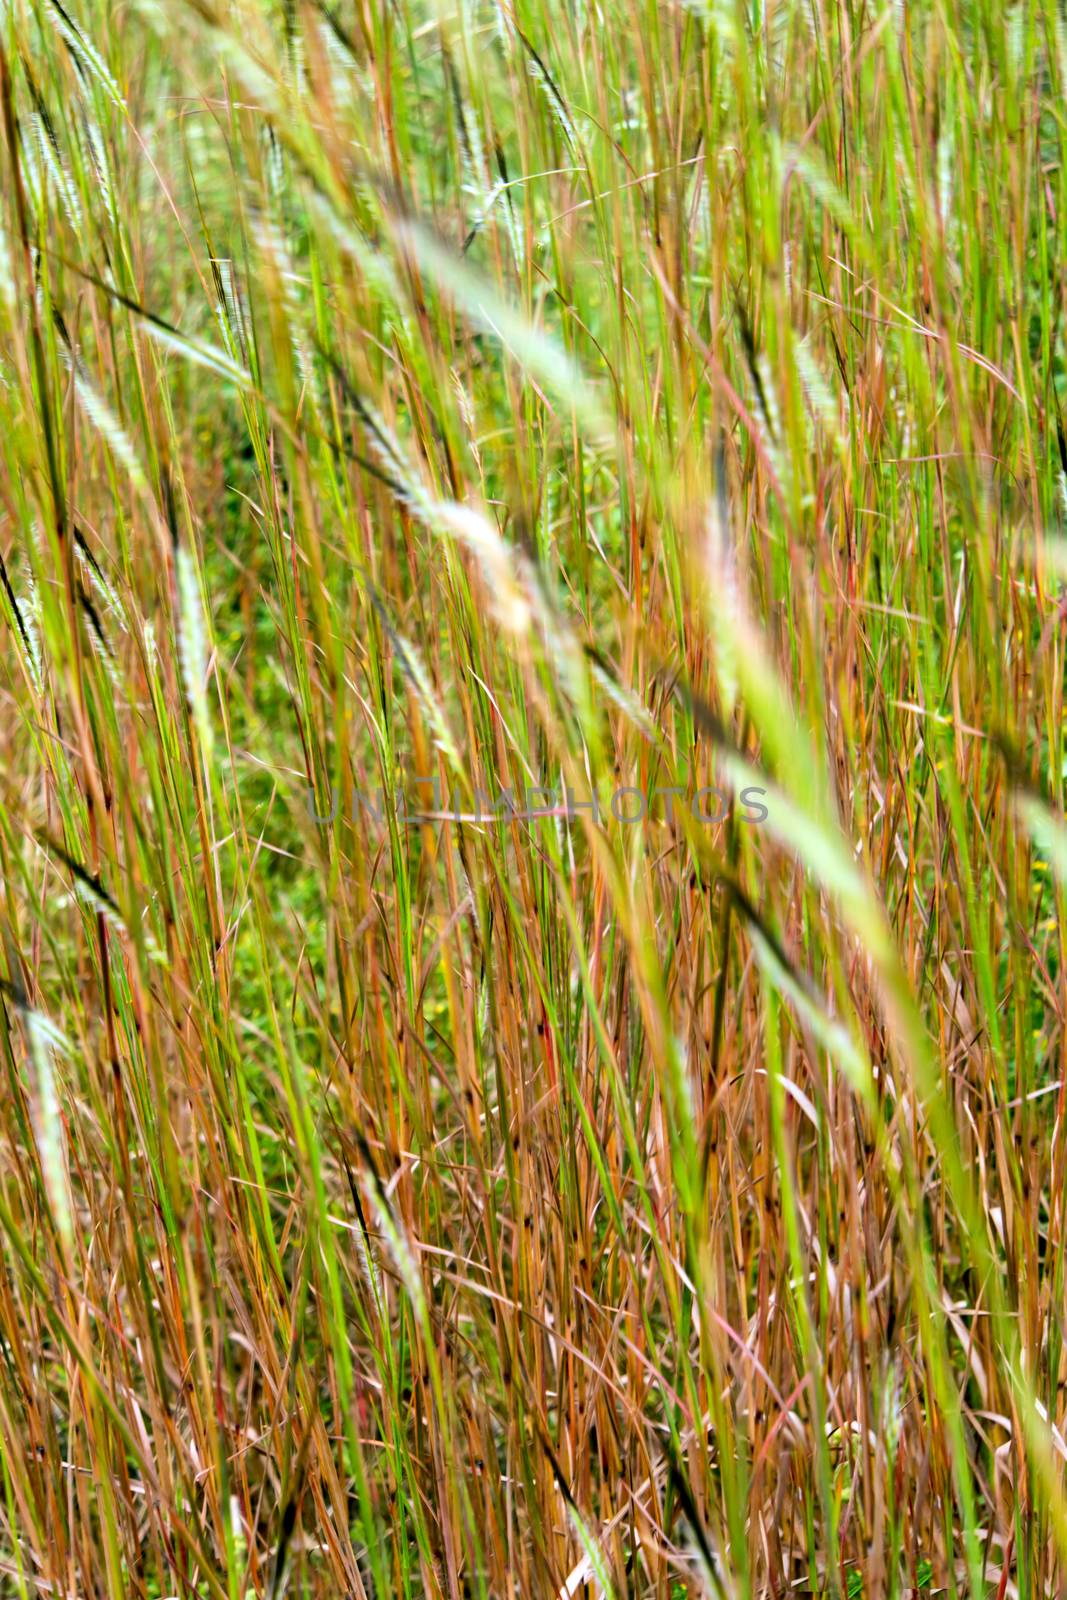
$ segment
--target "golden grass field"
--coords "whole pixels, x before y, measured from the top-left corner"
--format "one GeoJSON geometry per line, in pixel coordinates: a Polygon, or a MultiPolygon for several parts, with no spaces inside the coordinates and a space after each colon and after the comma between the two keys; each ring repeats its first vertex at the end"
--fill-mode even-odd
{"type": "Polygon", "coordinates": [[[1067,1594],[1065,890],[1067,16],[1057,0],[0,0],[0,1596],[103,1600],[625,1600],[1067,1594]]]}

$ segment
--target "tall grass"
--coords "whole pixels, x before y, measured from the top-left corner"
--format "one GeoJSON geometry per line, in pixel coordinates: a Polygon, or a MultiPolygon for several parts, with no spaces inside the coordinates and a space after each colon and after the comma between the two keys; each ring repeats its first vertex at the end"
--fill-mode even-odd
{"type": "Polygon", "coordinates": [[[87,1597],[619,1597],[1063,1593],[1067,1578],[1065,783],[1067,26],[1059,0],[440,0],[4,0],[0,13],[0,1595],[87,1597]]]}

